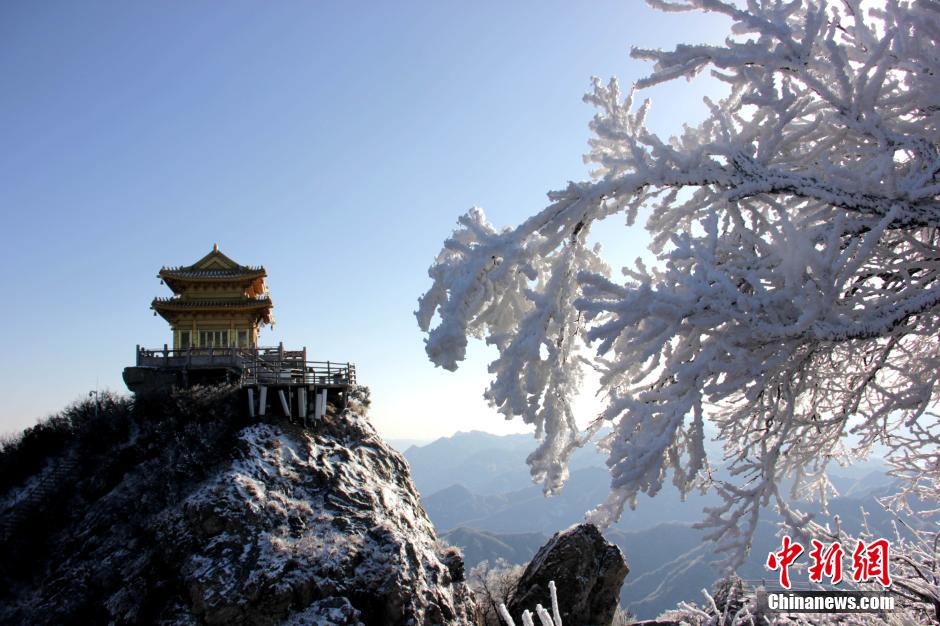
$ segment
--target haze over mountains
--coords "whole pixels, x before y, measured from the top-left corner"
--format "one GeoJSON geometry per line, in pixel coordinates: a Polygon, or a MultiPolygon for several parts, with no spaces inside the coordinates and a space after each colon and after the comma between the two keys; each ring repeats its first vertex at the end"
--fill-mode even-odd
{"type": "MultiPolygon", "coordinates": [[[[438,530],[449,543],[463,548],[468,569],[483,560],[502,558],[511,564],[527,562],[553,533],[583,520],[584,513],[603,501],[608,492],[609,478],[603,456],[592,447],[579,450],[572,458],[571,477],[559,496],[544,498],[541,487],[532,483],[525,459],[535,446],[530,434],[499,436],[476,431],[459,433],[422,446],[410,446],[405,452],[425,509],[438,530]]],[[[702,541],[702,532],[691,527],[703,517],[702,509],[720,502],[714,494],[693,493],[684,502],[675,488],[668,484],[655,498],[641,497],[636,511],[626,510],[620,522],[605,531],[606,538],[622,547],[631,569],[622,589],[621,604],[639,618],[652,618],[681,601],[701,601],[701,588],[708,588],[721,576],[711,544],[702,541]]],[[[880,463],[871,461],[846,469],[840,469],[831,477],[841,495],[829,504],[831,512],[838,513],[846,529],[860,524],[860,507],[864,505],[871,515],[870,524],[887,532],[890,521],[874,502],[874,495],[882,493],[891,483],[880,463]]],[[[752,551],[752,559],[738,572],[744,579],[758,580],[769,577],[762,564],[768,552],[779,547],[773,513],[765,510],[752,551]]],[[[812,504],[803,504],[802,510],[817,510],[812,504]]]]}

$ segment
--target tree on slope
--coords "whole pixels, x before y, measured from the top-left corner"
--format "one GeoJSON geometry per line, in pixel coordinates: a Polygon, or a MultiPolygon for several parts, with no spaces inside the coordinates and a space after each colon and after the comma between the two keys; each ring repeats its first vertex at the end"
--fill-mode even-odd
{"type": "Polygon", "coordinates": [[[734,564],[743,561],[762,506],[774,506],[795,525],[805,519],[781,491],[785,477],[800,494],[831,495],[826,469],[832,462],[865,456],[879,443],[892,449],[897,474],[909,478],[907,496],[936,497],[940,467],[940,428],[937,424],[940,318],[940,3],[931,0],[870,5],[860,1],[749,0],[739,6],[724,0],[646,0],[661,11],[713,10],[731,18],[733,31],[723,46],[681,45],[672,50],[633,50],[634,57],[654,62],[653,72],[624,95],[615,80],[595,83],[585,100],[597,107],[589,155],[595,178],[549,193],[550,205],[514,228],[496,229],[476,207],[462,217],[428,273],[434,281],[416,311],[431,361],[451,370],[464,358],[469,337],[483,338],[498,349],[486,398],[504,414],[535,425],[540,443],[528,459],[533,475],[552,493],[564,483],[569,455],[605,424],[613,429],[600,443],[608,451],[612,493],[591,515],[599,524],[613,523],[641,492],[655,496],[668,476],[681,491],[713,486],[724,500],[703,522],[734,564]],[[633,105],[637,90],[707,71],[728,86],[727,97],[709,104],[710,116],[678,137],[663,140],[643,124],[650,102],[633,105]],[[587,243],[594,223],[620,217],[632,228],[643,210],[657,265],[623,268],[623,279],[613,279],[598,247],[587,243]],[[570,405],[586,366],[599,370],[606,406],[586,432],[579,431],[570,405]],[[718,433],[732,480],[714,481],[705,451],[706,422],[718,433]]]}

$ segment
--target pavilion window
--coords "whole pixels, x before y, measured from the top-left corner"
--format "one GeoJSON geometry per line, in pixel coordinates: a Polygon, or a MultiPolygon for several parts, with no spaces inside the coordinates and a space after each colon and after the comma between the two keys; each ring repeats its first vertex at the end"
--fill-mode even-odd
{"type": "Polygon", "coordinates": [[[190,348],[190,331],[179,331],[179,349],[186,349],[190,348]]]}
{"type": "Polygon", "coordinates": [[[229,347],[229,334],[228,330],[203,330],[205,331],[200,331],[199,338],[200,347],[229,347]]]}
{"type": "Polygon", "coordinates": [[[238,347],[247,348],[248,346],[248,330],[237,330],[238,343],[237,343],[238,347]]]}

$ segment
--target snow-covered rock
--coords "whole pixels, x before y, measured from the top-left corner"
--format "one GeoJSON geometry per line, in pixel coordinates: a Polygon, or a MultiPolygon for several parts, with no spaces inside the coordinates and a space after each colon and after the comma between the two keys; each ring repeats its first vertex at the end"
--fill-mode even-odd
{"type": "Polygon", "coordinates": [[[513,615],[521,615],[524,610],[534,611],[538,604],[547,607],[551,606],[549,586],[553,581],[557,589],[557,597],[563,623],[584,626],[606,626],[611,623],[618,605],[621,586],[629,570],[620,548],[606,541],[595,525],[587,523],[577,525],[555,534],[536,554],[525,570],[509,603],[508,610],[513,615]]]}
{"type": "MultiPolygon", "coordinates": [[[[347,412],[330,429],[307,431],[266,424],[245,428],[240,435],[240,454],[227,470],[218,474],[188,498],[160,530],[169,542],[180,536],[197,535],[198,547],[181,565],[194,612],[208,623],[256,622],[260,615],[289,616],[293,607],[312,607],[304,612],[327,610],[347,616],[348,623],[405,624],[469,622],[470,601],[464,585],[456,584],[411,482],[406,462],[378,438],[365,419],[347,412]]],[[[293,623],[307,623],[302,613],[293,618],[293,623]]]]}

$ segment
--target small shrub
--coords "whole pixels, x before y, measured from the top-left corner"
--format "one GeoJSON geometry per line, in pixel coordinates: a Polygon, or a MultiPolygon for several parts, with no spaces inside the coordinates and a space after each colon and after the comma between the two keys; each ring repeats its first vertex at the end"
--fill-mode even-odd
{"type": "Polygon", "coordinates": [[[618,607],[610,626],[628,626],[632,624],[636,621],[634,616],[627,610],[618,605],[618,607]]]}
{"type": "Polygon", "coordinates": [[[367,386],[356,386],[349,391],[348,402],[348,407],[353,411],[359,414],[366,414],[371,404],[371,389],[367,386]]]}
{"type": "Polygon", "coordinates": [[[478,622],[486,626],[501,626],[502,622],[499,615],[499,606],[508,602],[514,592],[525,569],[525,565],[510,565],[506,560],[499,558],[491,565],[487,559],[469,570],[468,583],[476,598],[479,612],[478,622]]]}

